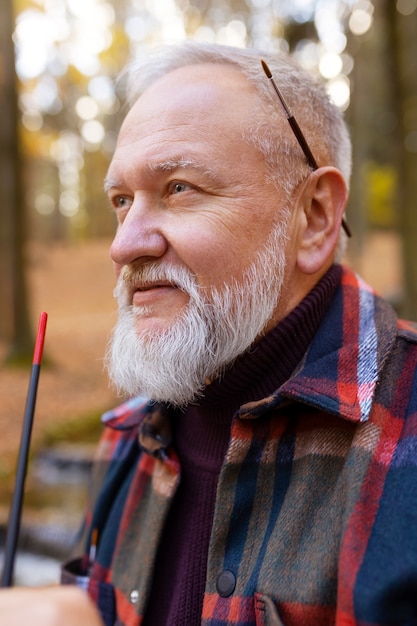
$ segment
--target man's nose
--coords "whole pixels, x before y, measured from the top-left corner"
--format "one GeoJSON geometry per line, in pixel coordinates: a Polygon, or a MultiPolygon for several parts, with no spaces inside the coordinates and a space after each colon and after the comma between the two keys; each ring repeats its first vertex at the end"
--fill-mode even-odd
{"type": "Polygon", "coordinates": [[[154,260],[163,256],[167,250],[168,244],[164,236],[161,231],[161,223],[160,216],[158,220],[157,211],[154,211],[142,201],[135,199],[126,216],[122,223],[118,226],[116,234],[110,248],[110,255],[114,263],[119,266],[127,265],[138,261],[142,263],[148,262],[154,260]]]}

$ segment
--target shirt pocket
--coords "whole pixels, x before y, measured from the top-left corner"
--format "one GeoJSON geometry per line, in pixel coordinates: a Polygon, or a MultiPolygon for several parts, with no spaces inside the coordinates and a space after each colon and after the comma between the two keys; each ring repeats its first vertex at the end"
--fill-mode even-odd
{"type": "Polygon", "coordinates": [[[105,626],[114,626],[116,623],[116,604],[113,584],[103,582],[90,578],[83,565],[83,559],[77,558],[68,561],[64,563],[61,569],[61,584],[72,584],[85,590],[91,597],[98,608],[105,626]]]}
{"type": "Polygon", "coordinates": [[[285,626],[279,615],[274,601],[268,596],[257,592],[254,597],[255,615],[255,622],[256,626],[285,626]]]}

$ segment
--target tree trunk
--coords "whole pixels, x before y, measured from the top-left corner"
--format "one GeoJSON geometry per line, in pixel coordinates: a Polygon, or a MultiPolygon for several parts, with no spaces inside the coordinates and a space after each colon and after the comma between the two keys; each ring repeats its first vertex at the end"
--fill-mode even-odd
{"type": "Polygon", "coordinates": [[[2,205],[0,216],[0,337],[8,344],[8,359],[15,361],[26,361],[31,355],[33,348],[33,337],[30,324],[24,257],[26,240],[25,225],[24,194],[22,179],[22,167],[19,142],[17,92],[12,35],[14,27],[14,18],[12,0],[4,0],[0,6],[0,57],[1,63],[0,84],[0,186],[2,205]]]}
{"type": "Polygon", "coordinates": [[[417,58],[417,9],[410,15],[406,16],[399,14],[394,3],[389,0],[384,0],[384,6],[391,51],[391,82],[395,98],[397,113],[399,120],[398,130],[399,148],[398,154],[393,155],[398,168],[399,221],[403,247],[403,258],[405,289],[404,300],[400,310],[402,316],[417,320],[417,257],[416,253],[417,239],[417,197],[416,182],[417,160],[417,80],[415,59],[417,58]]]}

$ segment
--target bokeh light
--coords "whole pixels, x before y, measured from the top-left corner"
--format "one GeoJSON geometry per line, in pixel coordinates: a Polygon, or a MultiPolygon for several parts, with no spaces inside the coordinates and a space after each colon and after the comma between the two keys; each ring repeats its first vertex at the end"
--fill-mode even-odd
{"type": "Polygon", "coordinates": [[[91,120],[84,123],[81,128],[81,134],[85,141],[89,144],[95,145],[99,145],[102,141],[105,134],[105,130],[103,126],[99,121],[95,120],[91,120]]]}
{"type": "Polygon", "coordinates": [[[411,15],[417,8],[417,0],[397,0],[396,7],[398,12],[406,16],[411,15]]]}
{"type": "Polygon", "coordinates": [[[97,103],[92,97],[88,96],[81,96],[77,101],[75,105],[75,109],[79,117],[84,120],[90,120],[96,117],[99,111],[99,108],[97,103]]]}
{"type": "Polygon", "coordinates": [[[328,79],[337,77],[341,72],[343,68],[343,62],[341,56],[337,54],[329,52],[327,52],[321,56],[319,64],[319,70],[322,76],[328,79]]]}
{"type": "Polygon", "coordinates": [[[349,79],[345,76],[342,75],[330,81],[327,86],[327,90],[332,101],[343,111],[347,109],[349,105],[350,101],[350,84],[349,79]]]}
{"type": "Polygon", "coordinates": [[[355,5],[349,19],[349,27],[352,33],[358,36],[363,35],[368,32],[373,23],[373,16],[374,8],[372,3],[368,0],[359,0],[355,5]]]}
{"type": "Polygon", "coordinates": [[[40,215],[47,216],[51,215],[55,209],[55,202],[53,198],[50,194],[46,193],[40,193],[36,195],[34,202],[34,206],[36,210],[40,215]]]}

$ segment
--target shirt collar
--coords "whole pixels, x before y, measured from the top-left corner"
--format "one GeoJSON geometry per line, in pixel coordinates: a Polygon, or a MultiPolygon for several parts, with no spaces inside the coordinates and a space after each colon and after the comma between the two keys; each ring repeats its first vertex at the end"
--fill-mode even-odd
{"type": "Polygon", "coordinates": [[[306,354],[292,375],[277,391],[261,401],[244,405],[239,412],[239,416],[244,419],[256,417],[265,412],[282,406],[291,401],[302,402],[353,422],[363,422],[369,419],[372,404],[380,373],[390,352],[397,333],[396,315],[391,306],[381,298],[357,276],[348,269],[344,269],[341,283],[306,354]]]}

